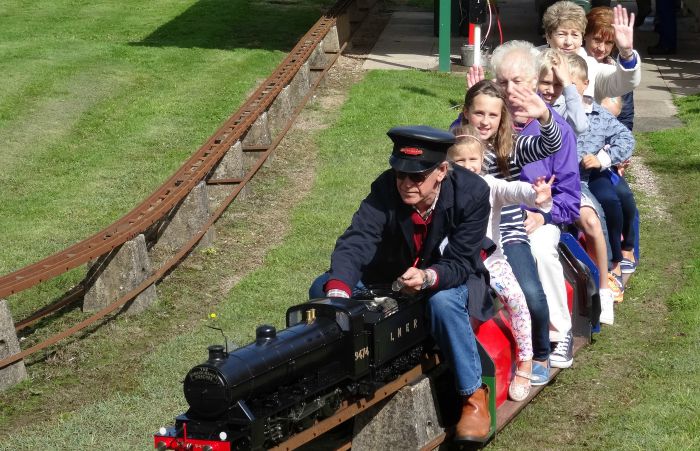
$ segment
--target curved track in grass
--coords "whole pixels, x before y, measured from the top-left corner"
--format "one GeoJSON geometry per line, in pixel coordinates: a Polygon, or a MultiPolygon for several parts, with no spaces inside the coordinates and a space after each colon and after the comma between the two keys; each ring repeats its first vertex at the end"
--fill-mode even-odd
{"type": "MultiPolygon", "coordinates": [[[[0,278],[0,298],[14,294],[62,274],[90,261],[94,261],[144,232],[170,214],[185,198],[197,184],[210,178],[218,164],[234,144],[243,139],[256,121],[267,112],[279,94],[288,86],[336,25],[338,18],[347,13],[355,0],[340,0],[312,26],[273,73],[267,78],[238,111],[231,116],[161,187],[134,209],[100,232],[62,251],[0,278]]],[[[258,159],[240,179],[226,179],[225,183],[234,186],[203,227],[169,259],[138,286],[85,320],[23,351],[0,360],[0,370],[89,326],[133,299],[175,267],[194,247],[258,171],[281,140],[326,72],[333,64],[343,49],[340,39],[341,48],[327,53],[323,67],[314,70],[321,73],[310,84],[308,93],[294,109],[283,128],[273,139],[270,145],[251,149],[259,153],[258,159]]],[[[65,295],[61,301],[38,311],[16,324],[16,330],[25,327],[81,297],[84,290],[80,285],[65,295]]],[[[223,181],[211,181],[218,184],[223,181]]]]}

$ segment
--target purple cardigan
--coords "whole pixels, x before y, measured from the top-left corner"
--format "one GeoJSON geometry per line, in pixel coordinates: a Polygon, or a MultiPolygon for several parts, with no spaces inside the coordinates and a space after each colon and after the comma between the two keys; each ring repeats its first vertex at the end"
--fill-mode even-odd
{"type": "MultiPolygon", "coordinates": [[[[520,179],[531,183],[535,181],[538,176],[545,176],[548,181],[553,173],[555,179],[552,189],[553,205],[550,214],[543,213],[546,223],[551,223],[557,225],[565,225],[572,224],[579,216],[581,192],[578,162],[576,137],[570,125],[557,113],[550,108],[554,118],[561,128],[562,136],[562,146],[560,151],[542,160],[525,165],[522,170],[520,179]]],[[[528,136],[539,135],[540,126],[533,120],[523,128],[520,134],[528,136]]]]}

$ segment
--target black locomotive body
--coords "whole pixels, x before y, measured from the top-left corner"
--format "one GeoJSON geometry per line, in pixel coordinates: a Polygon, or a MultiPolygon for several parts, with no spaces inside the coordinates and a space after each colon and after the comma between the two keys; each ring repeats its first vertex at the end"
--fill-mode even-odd
{"type": "Polygon", "coordinates": [[[219,345],[209,346],[209,360],[189,370],[184,382],[184,393],[190,409],[177,418],[175,427],[161,430],[155,437],[156,449],[186,449],[219,450],[266,449],[282,441],[290,435],[335,412],[342,400],[371,395],[377,389],[419,363],[423,348],[430,338],[425,318],[425,304],[423,299],[379,290],[365,293],[352,299],[321,298],[289,308],[286,317],[287,328],[278,332],[271,326],[258,326],[255,342],[228,353],[219,345]]]}

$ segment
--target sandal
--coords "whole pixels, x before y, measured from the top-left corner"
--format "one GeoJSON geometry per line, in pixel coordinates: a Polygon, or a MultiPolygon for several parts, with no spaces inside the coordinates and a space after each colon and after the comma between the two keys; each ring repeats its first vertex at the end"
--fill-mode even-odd
{"type": "Polygon", "coordinates": [[[508,394],[511,400],[518,402],[525,400],[529,395],[531,387],[531,382],[530,382],[533,378],[532,374],[521,370],[516,370],[515,375],[527,379],[527,385],[516,384],[512,382],[511,383],[508,390],[508,394]]]}

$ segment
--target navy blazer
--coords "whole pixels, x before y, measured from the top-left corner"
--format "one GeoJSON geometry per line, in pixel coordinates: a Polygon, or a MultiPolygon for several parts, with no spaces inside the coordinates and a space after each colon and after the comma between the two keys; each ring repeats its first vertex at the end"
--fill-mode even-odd
{"type": "Polygon", "coordinates": [[[452,288],[467,282],[471,275],[487,275],[480,254],[490,212],[489,187],[481,177],[459,166],[455,166],[442,181],[440,192],[428,233],[419,257],[416,252],[413,236],[412,208],[403,202],[396,186],[395,176],[392,170],[385,171],[372,183],[370,192],[354,215],[350,226],[338,239],[331,259],[330,278],[339,280],[353,288],[361,280],[366,284],[388,284],[404,273],[419,258],[417,267],[422,269],[431,268],[436,271],[438,278],[437,290],[452,288]],[[441,255],[439,247],[444,238],[448,238],[448,243],[441,255]]]}

